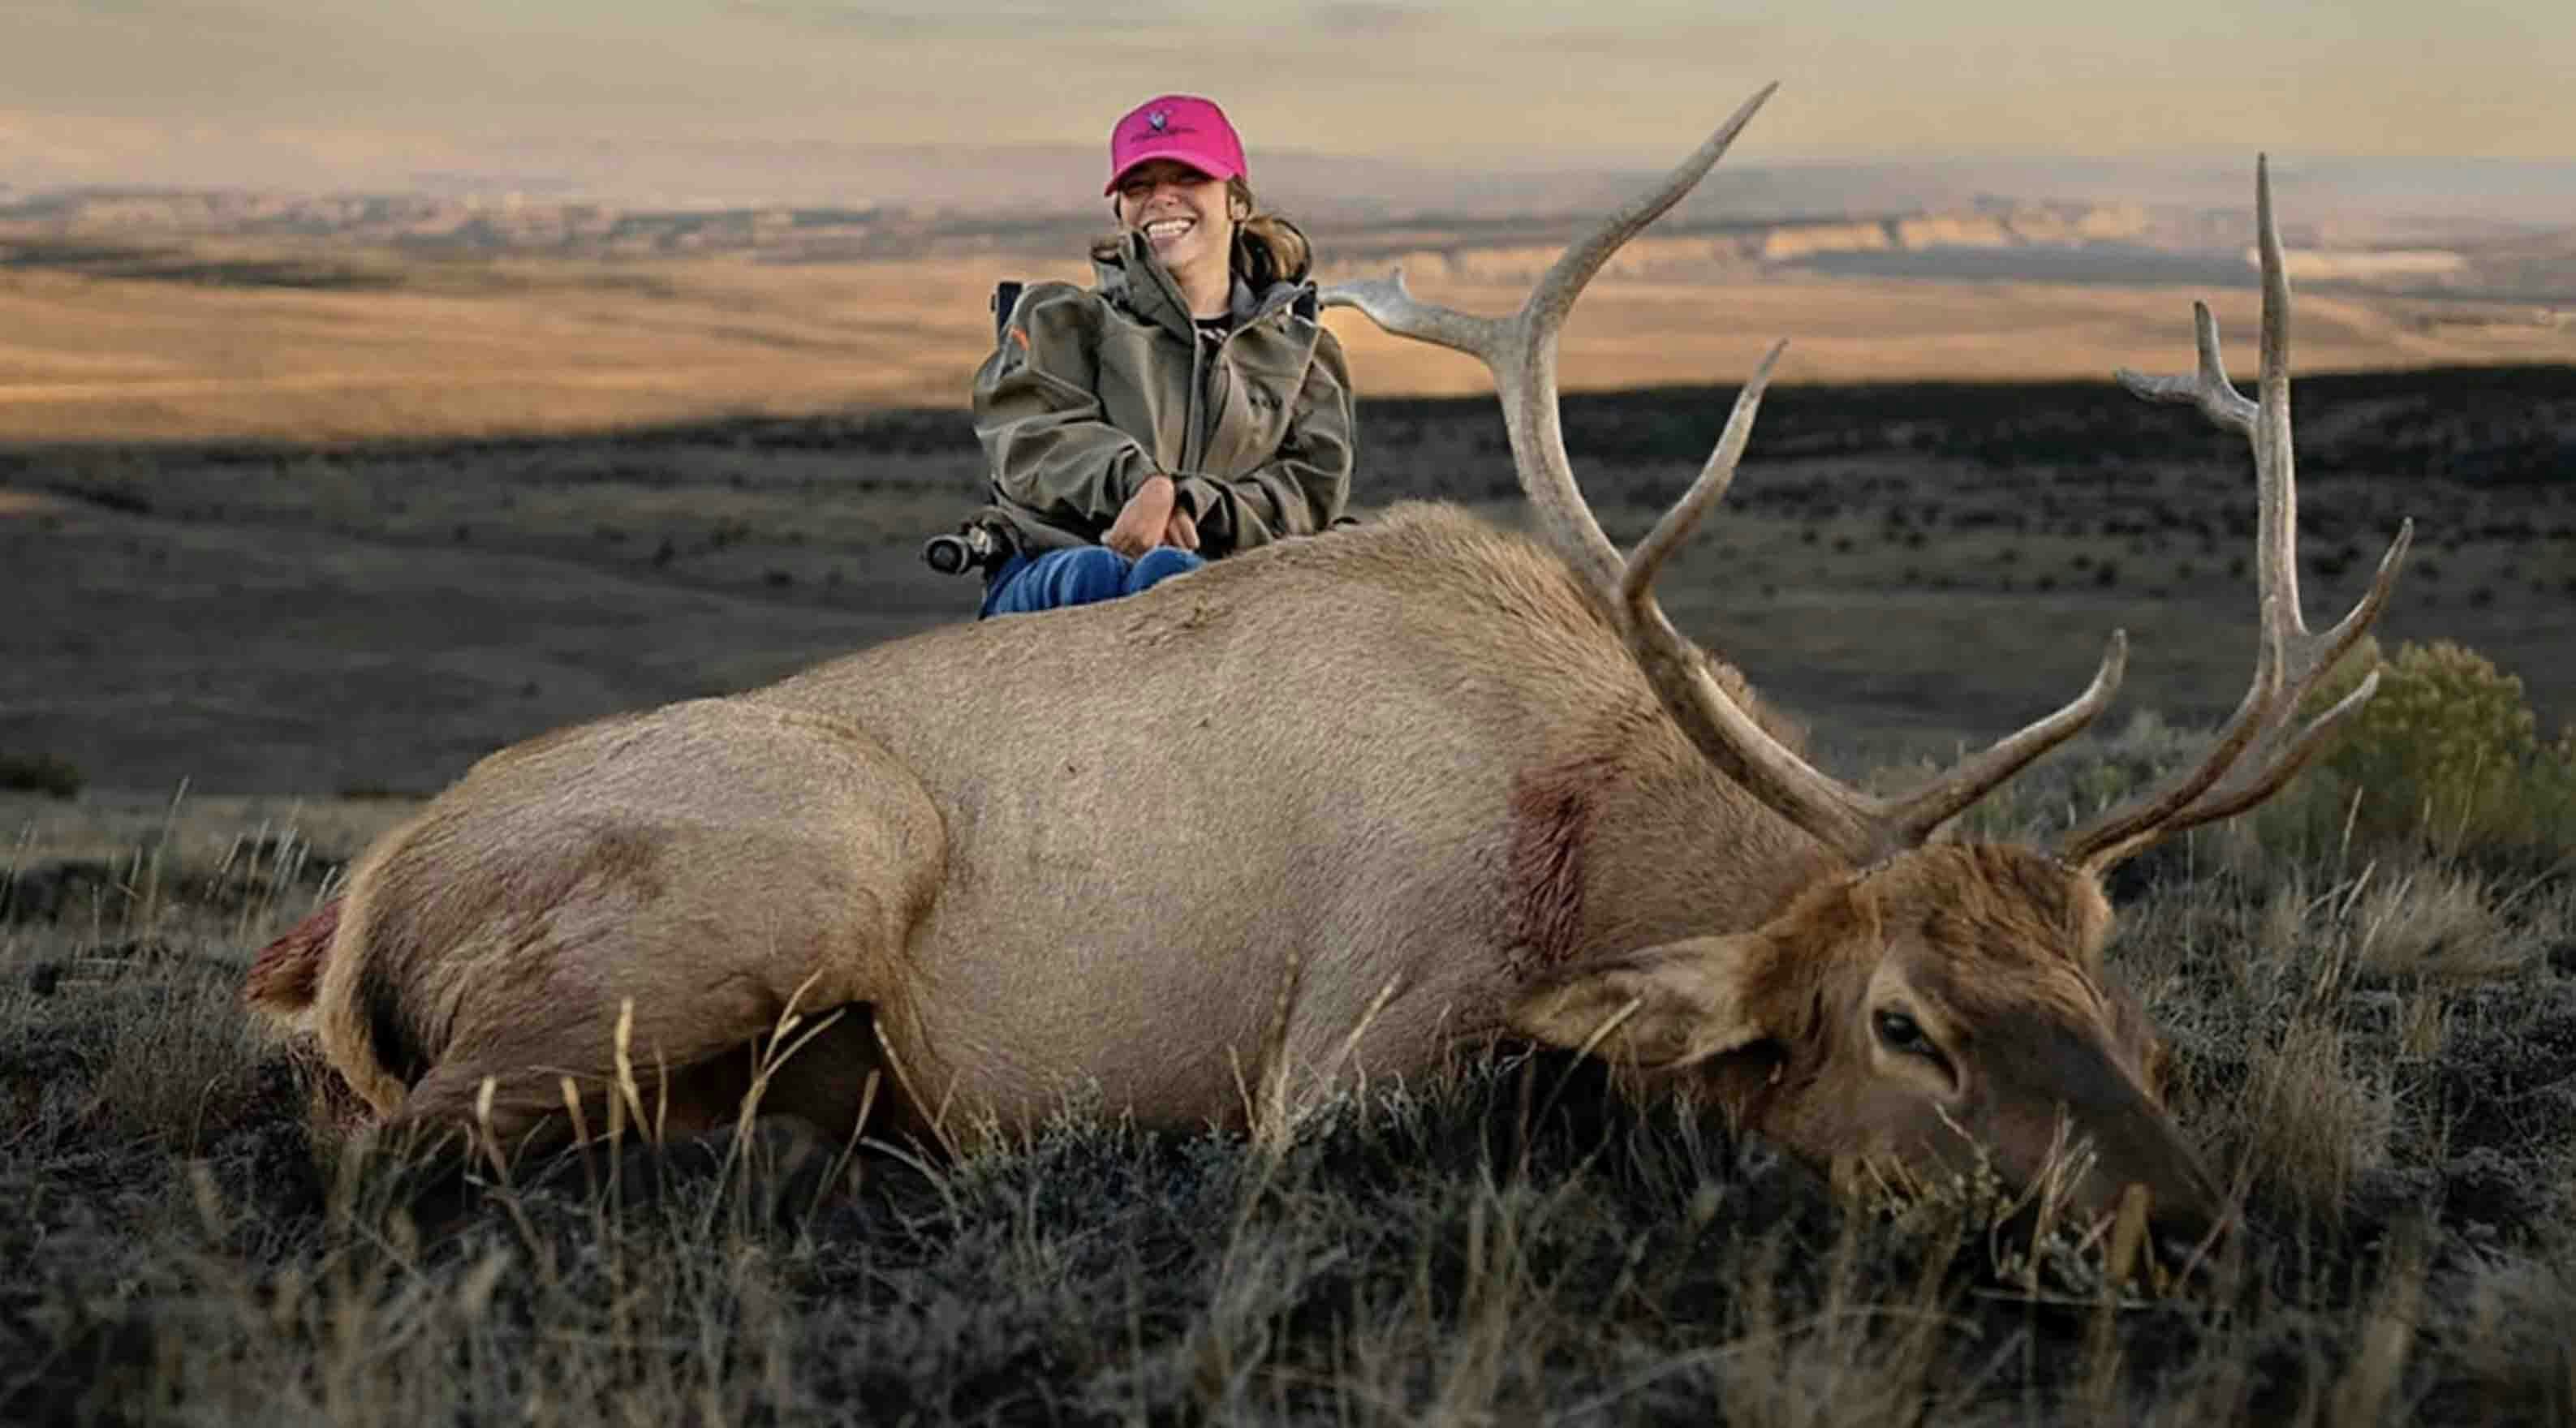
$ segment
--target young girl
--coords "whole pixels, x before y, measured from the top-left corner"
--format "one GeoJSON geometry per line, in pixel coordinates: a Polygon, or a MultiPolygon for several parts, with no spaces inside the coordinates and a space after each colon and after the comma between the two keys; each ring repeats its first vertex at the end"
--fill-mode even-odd
{"type": "Polygon", "coordinates": [[[1355,452],[1348,368],[1337,340],[1315,320],[1309,245],[1293,225],[1256,207],[1239,139],[1216,103],[1174,94],[1140,104],[1113,127],[1109,186],[1120,232],[1094,245],[1095,286],[1033,283],[1015,303],[1002,341],[974,376],[972,413],[992,474],[988,514],[1006,524],[1017,551],[990,572],[981,614],[1019,613],[1128,595],[1217,557],[1330,526],[1345,507],[1355,452]]]}

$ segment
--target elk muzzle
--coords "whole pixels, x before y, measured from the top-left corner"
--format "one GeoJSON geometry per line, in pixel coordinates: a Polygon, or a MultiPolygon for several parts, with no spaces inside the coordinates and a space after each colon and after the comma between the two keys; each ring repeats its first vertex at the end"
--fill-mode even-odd
{"type": "Polygon", "coordinates": [[[2067,1208],[2087,1218],[2115,1215],[2133,1186],[2144,1188],[2152,1228],[2160,1240],[2199,1245],[2224,1221],[2225,1196],[2174,1122],[2098,1036],[2046,1015],[2014,1018],[1985,1039],[1981,1064],[1986,1076],[1971,1131],[2016,1184],[2057,1184],[2067,1192],[2067,1208]]]}

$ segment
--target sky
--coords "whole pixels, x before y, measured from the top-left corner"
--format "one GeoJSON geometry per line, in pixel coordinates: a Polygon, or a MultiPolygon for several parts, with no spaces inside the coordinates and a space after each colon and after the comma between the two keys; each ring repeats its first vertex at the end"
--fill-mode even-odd
{"type": "Polygon", "coordinates": [[[1253,148],[1479,165],[1664,165],[1762,82],[1785,82],[1745,152],[1755,162],[1935,156],[2387,155],[2576,160],[2576,5],[2564,0],[2170,0],[2114,7],[2049,0],[1811,0],[1766,11],[1673,0],[1244,0],[1226,5],[1154,0],[287,0],[0,0],[0,179],[166,179],[171,165],[307,164],[354,175],[476,162],[509,145],[702,143],[1097,144],[1120,109],[1157,91],[1189,90],[1219,97],[1253,148]]]}

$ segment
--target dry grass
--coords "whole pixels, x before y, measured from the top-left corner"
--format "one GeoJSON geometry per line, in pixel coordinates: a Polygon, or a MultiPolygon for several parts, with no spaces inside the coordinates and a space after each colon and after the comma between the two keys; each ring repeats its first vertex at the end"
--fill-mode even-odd
{"type": "MultiPolygon", "coordinates": [[[[268,1041],[241,1013],[237,991],[211,978],[137,987],[131,997],[147,1004],[110,1016],[91,1086],[93,1110],[87,1121],[94,1133],[117,1141],[136,1141],[162,1146],[179,1156],[194,1156],[245,1117],[255,1096],[255,1072],[268,1041]]],[[[66,976],[70,989],[57,984],[56,995],[80,994],[78,966],[66,976]]],[[[133,973],[122,969],[104,976],[127,977],[133,973]]]]}
{"type": "Polygon", "coordinates": [[[2258,1190],[2276,1190],[2303,1215],[2325,1221],[2339,1214],[2359,1173],[2384,1165],[2395,1116],[2384,1076],[2352,1061],[2342,1029],[2328,1016],[2311,1015],[2294,1018],[2276,1040],[2260,1041],[2251,1050],[2251,1074],[2234,1115],[2246,1138],[2236,1151],[2244,1163],[2256,1168],[2258,1190]]]}
{"type": "MultiPolygon", "coordinates": [[[[941,1170],[881,1147],[850,1161],[775,1127],[557,1165],[486,1163],[463,1188],[311,1118],[295,1064],[232,1000],[250,948],[307,905],[317,884],[255,872],[240,850],[312,847],[305,866],[336,863],[377,809],[326,807],[313,824],[221,825],[255,806],[131,808],[84,823],[33,799],[54,821],[15,840],[22,874],[84,861],[140,870],[69,919],[0,919],[0,1092],[17,1107],[0,1153],[0,1357],[0,1414],[51,1421],[738,1422],[859,1415],[920,1421],[1716,1421],[1772,1424],[2561,1421],[2576,1398],[2576,1362],[2556,1328],[2576,1306],[2576,1264],[2557,1194],[2576,1165],[2575,896],[2431,862],[2400,878],[2285,860],[2160,858],[2130,897],[2115,958],[2174,1042],[2178,1111],[2246,1193],[2253,1235],[2199,1278],[2154,1297],[2105,1274],[2109,1245],[2013,1217],[1992,1186],[1925,1187],[1908,1200],[1850,1197],[1679,1107],[1630,1108],[1592,1070],[1553,1056],[1376,1098],[1316,1105],[1276,1144],[1132,1130],[1085,1112],[941,1170]]],[[[2063,771],[2079,787],[2132,756],[2114,743],[2063,771]]]]}
{"type": "Polygon", "coordinates": [[[2419,978],[2437,981],[2478,981],[2502,978],[2522,969],[2536,949],[2504,936],[2503,920],[2493,906],[2483,877],[2428,865],[2379,879],[2364,890],[2353,916],[2360,926],[2359,965],[2366,974],[2383,978],[2419,978]]]}

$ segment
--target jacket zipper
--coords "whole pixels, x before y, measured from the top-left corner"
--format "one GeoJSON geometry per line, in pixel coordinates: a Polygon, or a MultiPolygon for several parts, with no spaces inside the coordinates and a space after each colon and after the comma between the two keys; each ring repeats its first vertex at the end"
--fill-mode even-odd
{"type": "MultiPolygon", "coordinates": [[[[1184,411],[1185,421],[1181,476],[1196,472],[1202,458],[1201,426],[1205,379],[1205,345],[1193,329],[1182,334],[1192,353],[1192,369],[1184,411]]],[[[1160,289],[1165,299],[1181,316],[1185,328],[1189,326],[1189,306],[1168,273],[1141,251],[1130,249],[1139,264],[1160,289]]]]}
{"type": "Polygon", "coordinates": [[[1203,408],[1207,378],[1207,344],[1193,331],[1188,338],[1192,354],[1192,375],[1185,430],[1183,476],[1197,472],[1203,459],[1203,408]]]}
{"type": "MultiPolygon", "coordinates": [[[[1207,345],[1193,329],[1186,335],[1192,352],[1192,376],[1185,413],[1185,432],[1182,469],[1183,475],[1196,474],[1204,459],[1203,416],[1210,362],[1215,354],[1210,352],[1207,345]]],[[[1229,329],[1214,346],[1219,354],[1238,332],[1295,300],[1293,292],[1286,298],[1279,298],[1275,287],[1272,296],[1259,303],[1243,322],[1229,329]]],[[[1188,305],[1167,273],[1154,263],[1146,265],[1166,297],[1187,320],[1188,305]]]]}
{"type": "MultiPolygon", "coordinates": [[[[1212,347],[1192,334],[1193,366],[1192,398],[1193,406],[1192,417],[1197,418],[1196,404],[1207,400],[1206,388],[1213,375],[1214,361],[1234,337],[1280,308],[1294,303],[1293,291],[1287,298],[1276,297],[1278,290],[1273,288],[1273,296],[1258,303],[1244,319],[1224,332],[1212,347]],[[1202,362],[1209,364],[1204,371],[1201,367],[1202,362]]],[[[1203,423],[1194,419],[1189,428],[1188,443],[1194,446],[1203,442],[1203,423]]],[[[1187,469],[1195,473],[1205,456],[1204,449],[1188,452],[1187,469]]]]}

